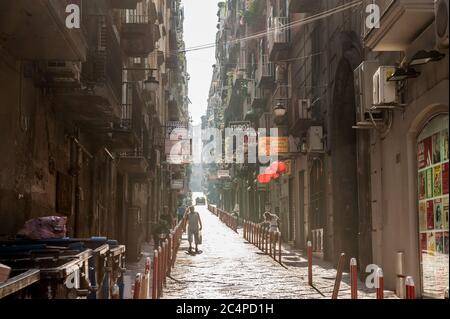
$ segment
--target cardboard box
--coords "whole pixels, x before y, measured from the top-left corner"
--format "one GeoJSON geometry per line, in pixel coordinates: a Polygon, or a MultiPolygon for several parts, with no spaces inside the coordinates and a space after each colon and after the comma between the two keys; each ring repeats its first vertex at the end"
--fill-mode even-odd
{"type": "Polygon", "coordinates": [[[5,282],[7,280],[8,280],[11,270],[11,268],[3,264],[0,264],[0,283],[5,282]]]}

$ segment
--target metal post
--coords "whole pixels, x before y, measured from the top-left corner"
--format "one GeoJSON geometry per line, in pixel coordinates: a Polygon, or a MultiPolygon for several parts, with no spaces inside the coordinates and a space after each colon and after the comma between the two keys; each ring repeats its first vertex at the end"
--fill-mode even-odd
{"type": "Polygon", "coordinates": [[[407,276],[409,277],[406,277],[406,299],[415,299],[415,284],[413,279],[411,276],[407,276]]]}
{"type": "Polygon", "coordinates": [[[351,289],[351,299],[358,299],[358,288],[357,269],[357,262],[356,258],[351,258],[350,263],[350,269],[351,289]]]}
{"type": "Polygon", "coordinates": [[[158,255],[158,251],[156,250],[154,250],[153,264],[152,283],[152,299],[158,299],[158,255]]]}
{"type": "Polygon", "coordinates": [[[137,273],[135,279],[134,290],[133,295],[133,299],[139,299],[141,298],[140,293],[142,281],[142,277],[141,273],[137,273]]]}
{"type": "Polygon", "coordinates": [[[278,255],[279,261],[279,263],[282,264],[282,239],[281,232],[278,232],[278,242],[279,248],[278,252],[279,256],[278,255]]]}
{"type": "Polygon", "coordinates": [[[381,268],[378,268],[376,274],[376,286],[377,294],[376,292],[377,299],[384,299],[384,279],[383,272],[381,268]]]}
{"type": "Polygon", "coordinates": [[[313,281],[312,264],[312,245],[311,241],[308,241],[307,244],[307,249],[308,267],[308,283],[311,287],[313,285],[313,281]]]}
{"type": "Polygon", "coordinates": [[[341,253],[338,264],[336,278],[332,296],[332,299],[337,299],[340,287],[340,282],[341,284],[343,270],[345,257],[345,253],[341,253]]]}

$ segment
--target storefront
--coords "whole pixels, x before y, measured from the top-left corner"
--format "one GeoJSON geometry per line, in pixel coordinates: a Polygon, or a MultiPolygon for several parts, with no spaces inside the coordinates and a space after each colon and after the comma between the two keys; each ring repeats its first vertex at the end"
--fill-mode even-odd
{"type": "Polygon", "coordinates": [[[449,282],[449,164],[448,149],[449,127],[449,118],[448,113],[435,116],[428,121],[419,134],[417,138],[418,202],[418,213],[420,270],[422,293],[425,296],[441,297],[449,282]]]}

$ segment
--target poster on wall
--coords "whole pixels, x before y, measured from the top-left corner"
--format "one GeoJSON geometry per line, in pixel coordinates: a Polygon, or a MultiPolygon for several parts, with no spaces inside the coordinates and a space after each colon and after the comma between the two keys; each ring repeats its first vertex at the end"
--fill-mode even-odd
{"type": "Polygon", "coordinates": [[[433,205],[433,201],[431,200],[429,201],[427,201],[427,229],[430,230],[434,229],[434,216],[433,205]]]}
{"type": "Polygon", "coordinates": [[[449,198],[448,196],[443,198],[443,205],[442,203],[443,209],[443,228],[447,230],[449,229],[449,198]]]}
{"type": "Polygon", "coordinates": [[[442,210],[443,210],[441,198],[434,200],[434,205],[433,203],[435,221],[434,222],[434,229],[443,229],[443,214],[442,210]]]}
{"type": "Polygon", "coordinates": [[[425,233],[420,233],[420,248],[422,252],[422,253],[426,253],[427,249],[427,234],[425,233]]]}
{"type": "Polygon", "coordinates": [[[449,133],[448,129],[444,129],[446,130],[441,131],[441,155],[442,161],[447,161],[449,158],[449,156],[448,151],[449,153],[448,147],[448,143],[449,133]]]}
{"type": "Polygon", "coordinates": [[[426,198],[426,183],[425,172],[423,171],[418,173],[418,192],[419,200],[427,199],[426,198]]]}
{"type": "Polygon", "coordinates": [[[432,168],[430,168],[426,170],[426,198],[432,198],[433,196],[433,175],[432,168]]]}
{"type": "Polygon", "coordinates": [[[430,232],[428,233],[427,234],[427,250],[429,254],[433,254],[434,256],[435,248],[435,239],[434,232],[430,232]]]}
{"type": "Polygon", "coordinates": [[[421,169],[431,165],[431,146],[432,140],[431,142],[431,137],[427,137],[418,143],[418,168],[421,169]]]}
{"type": "Polygon", "coordinates": [[[420,202],[419,205],[419,230],[422,231],[426,231],[427,229],[427,215],[426,202],[420,202]]]}
{"type": "Polygon", "coordinates": [[[445,254],[449,254],[449,233],[448,231],[443,233],[444,235],[444,252],[445,254]]]}
{"type": "Polygon", "coordinates": [[[442,179],[442,194],[449,194],[449,162],[442,164],[442,173],[441,171],[442,179]]]}
{"type": "Polygon", "coordinates": [[[441,160],[441,149],[440,136],[440,132],[435,134],[432,137],[432,156],[433,162],[431,163],[435,164],[439,163],[441,160]]]}
{"type": "Polygon", "coordinates": [[[440,196],[441,194],[441,184],[442,186],[441,179],[441,165],[438,165],[433,168],[433,195],[436,196],[440,196]]]}
{"type": "Polygon", "coordinates": [[[443,253],[444,251],[443,233],[441,232],[436,232],[435,235],[435,248],[437,253],[443,253]]]}

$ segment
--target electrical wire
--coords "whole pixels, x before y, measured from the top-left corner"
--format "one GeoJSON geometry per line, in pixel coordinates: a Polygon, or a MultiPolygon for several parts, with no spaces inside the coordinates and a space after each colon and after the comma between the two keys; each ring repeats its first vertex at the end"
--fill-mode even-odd
{"type": "MultiPolygon", "coordinates": [[[[305,18],[288,23],[287,24],[270,28],[262,32],[257,33],[244,37],[227,41],[226,44],[232,44],[239,43],[261,38],[273,33],[291,29],[299,26],[308,24],[322,19],[349,9],[353,8],[362,4],[363,0],[357,0],[337,7],[305,18]]],[[[206,44],[194,46],[180,50],[169,51],[169,54],[173,54],[184,53],[213,48],[216,46],[216,43],[210,43],[206,44]]]]}

